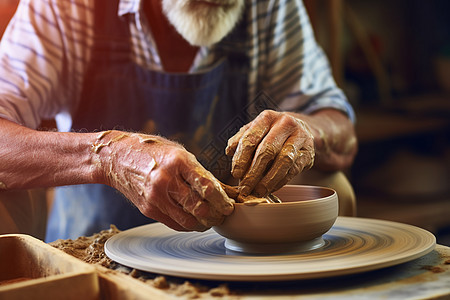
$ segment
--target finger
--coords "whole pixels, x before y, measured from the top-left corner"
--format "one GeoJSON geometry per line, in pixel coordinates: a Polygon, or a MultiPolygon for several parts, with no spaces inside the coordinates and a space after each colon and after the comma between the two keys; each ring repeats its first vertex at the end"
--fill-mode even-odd
{"type": "Polygon", "coordinates": [[[302,169],[309,168],[312,164],[312,156],[311,152],[303,148],[300,150],[296,150],[300,147],[302,147],[302,139],[298,139],[294,137],[290,137],[286,142],[283,148],[267,173],[258,183],[255,187],[253,193],[258,196],[263,197],[272,192],[280,188],[298,174],[304,170],[302,169]]]}
{"type": "Polygon", "coordinates": [[[161,201],[154,201],[152,205],[148,205],[142,211],[140,207],[142,213],[148,217],[158,221],[175,230],[180,231],[190,231],[194,230],[199,231],[204,231],[205,229],[203,225],[199,223],[196,219],[186,213],[184,213],[182,208],[174,204],[174,202],[167,193],[165,198],[163,193],[158,197],[161,201]],[[184,220],[181,223],[180,220],[184,220]]]}
{"type": "Polygon", "coordinates": [[[234,202],[225,192],[221,186],[220,182],[208,171],[201,166],[196,160],[187,163],[181,170],[181,175],[186,182],[200,197],[202,199],[208,202],[213,209],[209,209],[211,214],[218,212],[223,215],[229,215],[234,209],[234,202]]]}
{"type": "Polygon", "coordinates": [[[206,202],[202,201],[202,199],[197,192],[194,191],[184,180],[180,178],[179,180],[173,180],[169,193],[170,197],[180,206],[187,212],[197,217],[203,217],[207,215],[209,210],[209,206],[206,202]]]}
{"type": "Polygon", "coordinates": [[[288,183],[291,179],[301,172],[298,168],[294,165],[288,172],[286,176],[280,180],[277,184],[272,187],[274,188],[267,188],[271,191],[268,193],[272,193],[278,190],[288,183]]]}
{"type": "Polygon", "coordinates": [[[234,155],[235,152],[238,145],[239,141],[246,130],[250,127],[251,123],[248,123],[240,128],[240,130],[232,137],[228,140],[227,146],[225,150],[225,152],[227,156],[231,156],[234,155]]]}
{"type": "Polygon", "coordinates": [[[301,172],[302,172],[304,168],[304,164],[302,163],[296,163],[289,169],[285,176],[281,176],[281,175],[276,178],[272,180],[268,180],[264,179],[261,182],[262,188],[258,186],[254,189],[256,190],[261,188],[263,193],[264,192],[268,194],[269,194],[274,192],[281,188],[286,184],[293,178],[301,172]]]}
{"type": "Polygon", "coordinates": [[[253,155],[255,152],[257,147],[261,141],[269,131],[271,127],[274,117],[274,112],[266,111],[257,116],[257,117],[250,125],[247,129],[242,135],[240,139],[232,160],[232,168],[231,172],[233,177],[237,178],[242,179],[245,174],[250,166],[252,161],[253,155]]]}
{"type": "Polygon", "coordinates": [[[198,219],[190,213],[185,211],[184,207],[182,207],[178,203],[176,199],[173,199],[170,195],[170,201],[167,201],[167,205],[166,208],[168,213],[168,217],[169,217],[174,221],[184,228],[184,231],[204,231],[211,227],[205,225],[198,219]]]}
{"type": "Polygon", "coordinates": [[[286,128],[284,121],[276,124],[264,138],[258,147],[249,170],[240,183],[242,196],[246,196],[250,194],[258,183],[265,175],[268,170],[268,166],[270,166],[282,150],[285,142],[288,138],[292,131],[286,128]]]}
{"type": "Polygon", "coordinates": [[[212,208],[210,212],[211,214],[215,211],[219,212],[220,214],[227,215],[231,214],[234,209],[234,202],[225,192],[218,181],[210,173],[210,176],[202,176],[195,178],[193,183],[190,184],[193,189],[201,194],[200,196],[210,204],[212,208]]]}
{"type": "Polygon", "coordinates": [[[224,215],[216,210],[208,201],[202,199],[199,194],[184,182],[183,184],[178,184],[177,188],[177,192],[171,192],[170,195],[177,204],[182,207],[184,211],[192,215],[199,222],[206,227],[210,227],[218,224],[222,222],[224,215]]]}
{"type": "Polygon", "coordinates": [[[309,170],[313,166],[314,160],[314,154],[313,150],[312,152],[308,150],[303,149],[302,151],[301,149],[301,155],[297,158],[297,162],[289,171],[286,177],[275,186],[270,192],[273,192],[279,189],[289,182],[291,180],[297,175],[305,170],[309,170]]]}
{"type": "Polygon", "coordinates": [[[221,184],[221,185],[227,195],[232,199],[236,199],[238,197],[239,193],[240,186],[232,186],[222,183],[221,184]]]}
{"type": "MultiPolygon", "coordinates": [[[[167,223],[169,218],[183,228],[183,230],[191,230],[202,231],[207,228],[196,218],[192,214],[186,210],[182,202],[189,202],[188,198],[195,196],[195,192],[191,194],[184,192],[189,189],[180,176],[176,176],[175,178],[165,181],[165,184],[158,185],[158,190],[153,194],[158,196],[158,201],[154,201],[154,207],[156,204],[157,210],[152,207],[152,214],[159,213],[160,221],[167,223]],[[183,194],[186,195],[184,199],[180,199],[179,195],[183,194]]],[[[198,202],[193,200],[190,202],[198,202]]]]}
{"type": "Polygon", "coordinates": [[[253,194],[260,197],[264,197],[271,192],[276,185],[286,176],[294,164],[295,154],[296,150],[294,145],[289,144],[282,149],[277,157],[271,167],[262,179],[258,181],[254,189],[253,194]]]}

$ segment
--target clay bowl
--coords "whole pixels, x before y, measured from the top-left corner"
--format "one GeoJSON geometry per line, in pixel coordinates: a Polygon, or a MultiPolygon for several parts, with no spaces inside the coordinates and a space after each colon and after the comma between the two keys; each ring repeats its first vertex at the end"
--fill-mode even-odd
{"type": "Polygon", "coordinates": [[[323,235],[333,226],[338,214],[338,198],[336,193],[333,189],[317,186],[295,185],[287,185],[273,194],[280,198],[283,203],[263,203],[251,206],[243,203],[236,203],[234,211],[221,225],[212,227],[216,232],[226,238],[225,244],[226,250],[248,253],[279,253],[302,252],[317,249],[324,245],[323,235]]]}

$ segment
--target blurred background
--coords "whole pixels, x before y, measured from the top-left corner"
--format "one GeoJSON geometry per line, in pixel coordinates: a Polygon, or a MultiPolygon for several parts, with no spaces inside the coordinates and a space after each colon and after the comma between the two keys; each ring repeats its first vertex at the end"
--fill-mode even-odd
{"type": "Polygon", "coordinates": [[[357,114],[356,130],[359,141],[359,152],[355,162],[348,175],[356,191],[359,216],[391,220],[416,225],[434,232],[440,244],[450,245],[450,56],[450,1],[444,0],[423,1],[415,0],[305,0],[316,34],[317,39],[327,52],[338,84],[345,91],[357,114]]]}
{"type": "MultiPolygon", "coordinates": [[[[415,225],[431,231],[437,236],[438,243],[450,246],[450,17],[450,0],[304,0],[310,16],[318,41],[325,50],[330,60],[336,81],[345,92],[356,111],[357,118],[356,127],[359,143],[359,153],[352,168],[346,171],[355,189],[358,203],[358,216],[391,220],[415,225]]],[[[0,37],[14,11],[19,0],[0,0],[0,37]]]]}

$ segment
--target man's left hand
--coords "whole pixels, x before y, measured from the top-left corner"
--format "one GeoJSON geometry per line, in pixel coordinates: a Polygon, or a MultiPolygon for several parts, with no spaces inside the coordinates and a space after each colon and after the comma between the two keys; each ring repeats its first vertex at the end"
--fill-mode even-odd
{"type": "Polygon", "coordinates": [[[229,139],[226,154],[232,157],[232,175],[240,180],[240,194],[244,196],[251,194],[259,197],[263,197],[283,186],[304,169],[311,168],[314,162],[315,151],[314,144],[314,138],[308,125],[303,121],[285,112],[278,112],[266,109],[251,122],[241,128],[238,133],[229,139]]]}

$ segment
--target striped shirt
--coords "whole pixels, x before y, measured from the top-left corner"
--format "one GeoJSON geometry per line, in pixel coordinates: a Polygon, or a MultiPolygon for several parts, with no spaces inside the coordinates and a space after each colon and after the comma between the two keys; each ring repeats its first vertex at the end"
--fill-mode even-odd
{"type": "MultiPolygon", "coordinates": [[[[94,41],[94,0],[22,0],[4,35],[0,44],[0,116],[31,128],[36,128],[42,120],[55,118],[59,129],[64,131],[70,130],[71,116],[79,102],[85,72],[88,66],[94,41]]],[[[342,92],[336,85],[332,77],[327,58],[316,42],[305,8],[300,0],[246,0],[246,11],[248,40],[246,44],[246,51],[250,61],[248,73],[248,95],[249,103],[260,90],[264,90],[273,97],[279,110],[294,111],[310,113],[323,108],[333,108],[343,111],[354,121],[354,112],[342,92]]],[[[149,27],[141,10],[141,0],[120,0],[118,14],[128,20],[131,35],[130,40],[133,61],[143,67],[155,70],[162,70],[162,64],[149,27]]],[[[192,66],[190,72],[195,72],[211,66],[217,59],[213,46],[200,48],[192,66]]]]}

